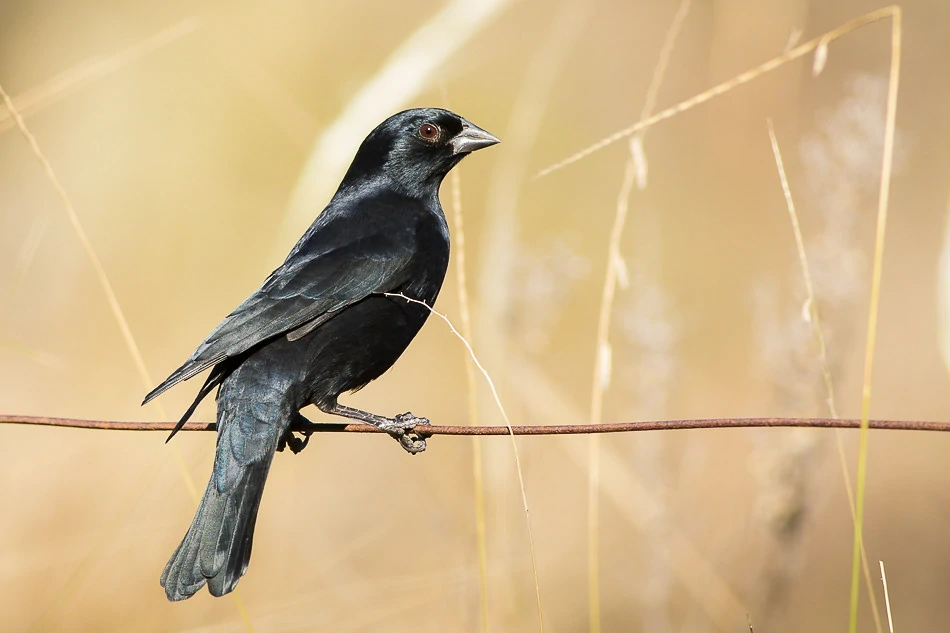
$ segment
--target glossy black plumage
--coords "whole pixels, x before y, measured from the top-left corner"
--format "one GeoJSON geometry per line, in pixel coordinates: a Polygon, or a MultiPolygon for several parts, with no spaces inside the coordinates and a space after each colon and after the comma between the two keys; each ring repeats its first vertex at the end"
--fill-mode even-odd
{"type": "Polygon", "coordinates": [[[218,386],[218,442],[212,476],[190,529],[166,566],[161,580],[170,601],[188,598],[206,584],[216,597],[232,591],[246,570],[263,486],[274,454],[287,439],[302,407],[313,403],[323,411],[364,421],[388,430],[411,453],[425,448],[407,439],[404,429],[424,420],[407,414],[391,419],[339,405],[339,394],[359,389],[388,370],[406,348],[430,314],[426,308],[382,293],[402,294],[432,306],[439,293],[449,260],[449,232],[438,198],[439,185],[449,170],[471,151],[499,142],[493,136],[445,109],[418,109],[401,112],[382,123],[364,140],[334,197],[284,261],[246,301],[220,323],[187,361],[146,397],[145,403],[180,382],[209,368],[213,370],[180,423],[185,422],[202,398],[218,386]]]}

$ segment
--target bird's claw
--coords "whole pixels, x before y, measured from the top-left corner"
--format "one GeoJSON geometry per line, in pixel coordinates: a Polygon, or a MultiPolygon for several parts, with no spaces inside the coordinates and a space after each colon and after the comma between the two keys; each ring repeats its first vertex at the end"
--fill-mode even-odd
{"type": "Polygon", "coordinates": [[[291,425],[280,439],[276,451],[281,452],[286,448],[290,448],[291,452],[298,455],[307,445],[313,431],[303,427],[312,426],[311,422],[298,414],[298,417],[291,425]],[[299,433],[304,437],[297,437],[294,433],[299,433]]]}
{"type": "Polygon", "coordinates": [[[296,436],[292,430],[288,430],[286,434],[280,438],[276,451],[281,452],[286,448],[290,448],[291,452],[295,454],[299,453],[306,447],[309,442],[310,436],[310,432],[303,432],[303,437],[301,438],[296,436]]]}
{"type": "Polygon", "coordinates": [[[419,426],[431,426],[427,418],[414,416],[410,411],[395,416],[390,422],[379,427],[398,441],[404,450],[412,454],[417,454],[425,451],[427,434],[413,430],[419,426]]]}

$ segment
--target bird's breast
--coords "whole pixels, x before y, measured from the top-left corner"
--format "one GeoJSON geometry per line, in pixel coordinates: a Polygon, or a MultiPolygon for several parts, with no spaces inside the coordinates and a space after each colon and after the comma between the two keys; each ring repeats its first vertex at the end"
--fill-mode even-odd
{"type": "Polygon", "coordinates": [[[443,215],[439,213],[423,222],[417,227],[415,249],[406,283],[402,290],[407,296],[424,302],[431,307],[434,303],[442,286],[449,262],[450,248],[448,229],[443,215]]]}

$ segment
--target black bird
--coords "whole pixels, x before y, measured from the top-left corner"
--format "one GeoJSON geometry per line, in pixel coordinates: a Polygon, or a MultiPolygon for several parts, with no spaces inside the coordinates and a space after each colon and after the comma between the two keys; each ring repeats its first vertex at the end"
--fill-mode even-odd
{"type": "Polygon", "coordinates": [[[190,528],[166,566],[160,580],[170,601],[186,600],[207,584],[212,596],[230,593],[247,569],[263,487],[275,452],[287,445],[298,452],[306,442],[292,435],[309,424],[298,410],[312,403],[322,411],[372,424],[390,433],[411,454],[425,449],[425,440],[407,431],[428,421],[408,413],[389,418],[338,404],[340,393],[358,390],[390,369],[429,317],[429,309],[395,294],[432,306],[439,293],[449,261],[449,230],[437,195],[443,178],[467,153],[499,143],[499,139],[448,110],[426,108],[401,111],[382,123],[365,138],[332,200],[290,252],[283,264],[268,276],[263,285],[224,319],[181,367],[145,397],[143,405],[176,384],[212,367],[212,371],[169,439],[181,428],[204,397],[217,387],[217,445],[212,475],[190,528]]]}

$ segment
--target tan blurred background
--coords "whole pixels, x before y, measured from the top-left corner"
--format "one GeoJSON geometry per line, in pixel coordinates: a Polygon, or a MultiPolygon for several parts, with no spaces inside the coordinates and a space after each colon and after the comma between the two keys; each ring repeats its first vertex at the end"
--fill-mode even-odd
{"type": "MultiPolygon", "coordinates": [[[[678,2],[496,0],[492,3],[249,1],[5,0],[0,6],[0,83],[21,108],[89,234],[156,383],[185,359],[213,326],[262,281],[322,207],[356,145],[378,120],[403,107],[445,104],[504,139],[502,145],[467,159],[460,168],[475,345],[515,423],[563,423],[587,419],[607,243],[628,152],[623,142],[538,181],[535,172],[637,119],[678,2]],[[407,73],[370,102],[368,123],[354,105],[401,47],[414,46],[425,33],[424,75],[407,73]],[[327,133],[355,120],[357,130],[329,143],[327,133]],[[424,31],[454,9],[456,24],[424,31]]],[[[841,416],[859,414],[874,216],[881,156],[891,26],[881,21],[831,44],[825,72],[813,79],[810,56],[649,130],[644,140],[650,175],[644,191],[634,191],[622,247],[629,283],[618,291],[612,315],[613,372],[603,414],[606,420],[769,415],[827,415],[826,396],[810,326],[802,320],[803,284],[765,122],[773,117],[813,269],[841,416]]],[[[841,631],[847,626],[852,524],[833,432],[735,430],[639,434],[603,438],[600,541],[603,631],[747,631],[747,613],[758,632],[841,631]]],[[[480,631],[471,439],[433,438],[425,455],[411,459],[385,437],[316,436],[305,453],[276,458],[258,522],[253,561],[238,591],[255,631],[480,631]]],[[[183,604],[167,604],[157,579],[196,506],[181,469],[203,487],[211,464],[214,435],[186,432],[165,446],[164,435],[10,427],[0,428],[0,626],[3,631],[249,631],[234,600],[201,594],[183,604]]],[[[93,270],[40,164],[3,110],[0,127],[0,412],[146,421],[178,417],[200,385],[188,382],[142,410],[145,389],[93,270]]],[[[893,183],[872,407],[873,417],[950,421],[948,374],[939,354],[937,272],[948,194],[950,4],[936,0],[905,3],[904,58],[898,114],[898,166],[893,183]]],[[[950,615],[950,437],[875,431],[870,438],[866,540],[878,602],[883,605],[876,561],[885,561],[897,631],[943,630],[950,615]]],[[[878,5],[859,1],[693,0],[657,98],[664,108],[781,53],[796,31],[812,38],[878,5]]],[[[518,440],[537,553],[546,631],[587,631],[587,437],[518,440]]],[[[525,519],[508,439],[484,440],[490,631],[537,630],[525,519]]],[[[410,410],[443,425],[469,421],[464,351],[442,322],[431,320],[393,371],[348,401],[388,415],[410,410]]],[[[437,307],[459,322],[458,288],[453,267],[437,307]]],[[[863,583],[860,631],[876,630],[863,583]]],[[[857,450],[856,433],[841,433],[852,473],[857,450]]],[[[482,390],[480,423],[501,420],[482,390]]],[[[213,418],[211,401],[196,416],[213,418]]]]}

